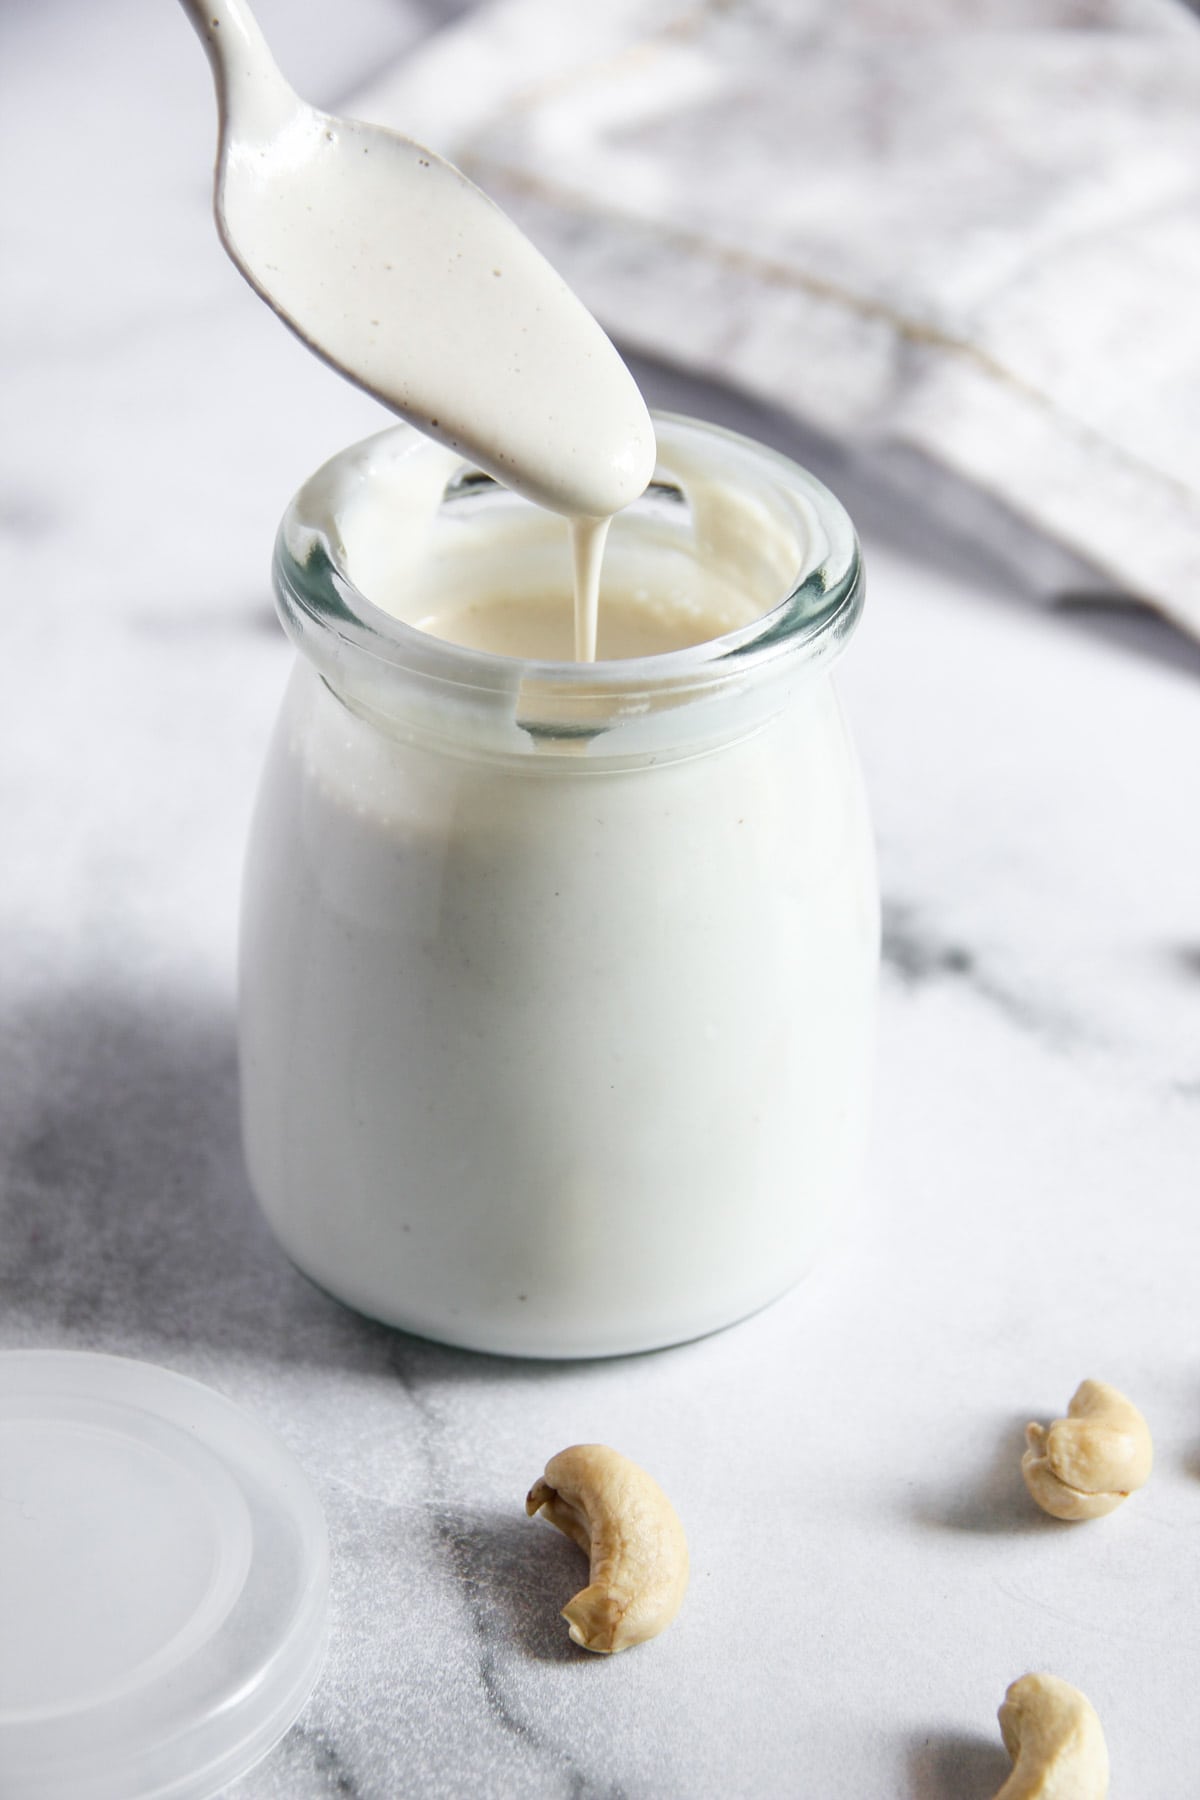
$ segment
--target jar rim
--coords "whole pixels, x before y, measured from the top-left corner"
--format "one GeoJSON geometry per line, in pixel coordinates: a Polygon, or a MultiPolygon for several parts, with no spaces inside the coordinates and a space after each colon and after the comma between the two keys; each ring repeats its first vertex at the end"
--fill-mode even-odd
{"type": "Polygon", "coordinates": [[[380,456],[401,454],[429,444],[410,426],[401,423],[335,454],[300,488],[285,512],[275,543],[273,581],[283,628],[320,667],[332,658],[338,667],[364,657],[438,684],[490,693],[509,693],[516,687],[554,688],[560,710],[576,699],[593,707],[598,700],[634,699],[648,691],[710,689],[777,665],[821,660],[841,647],[857,623],[863,600],[862,559],[853,525],[840,501],[814,475],[775,450],[725,428],[670,412],[652,413],[663,453],[653,483],[673,480],[668,459],[673,445],[735,453],[757,478],[801,508],[814,521],[808,550],[778,601],[754,619],[721,636],[684,648],[641,657],[580,663],[516,658],[447,642],[401,620],[368,598],[351,577],[337,522],[339,511],[367,481],[380,456]]]}

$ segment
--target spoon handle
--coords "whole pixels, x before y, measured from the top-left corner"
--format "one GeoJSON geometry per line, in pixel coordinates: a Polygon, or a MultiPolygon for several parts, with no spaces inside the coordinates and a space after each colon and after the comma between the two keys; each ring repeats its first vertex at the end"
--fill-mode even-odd
{"type": "Polygon", "coordinates": [[[223,136],[231,125],[239,134],[268,139],[293,116],[301,104],[277,67],[247,0],[180,0],[203,44],[214,72],[223,136]]]}

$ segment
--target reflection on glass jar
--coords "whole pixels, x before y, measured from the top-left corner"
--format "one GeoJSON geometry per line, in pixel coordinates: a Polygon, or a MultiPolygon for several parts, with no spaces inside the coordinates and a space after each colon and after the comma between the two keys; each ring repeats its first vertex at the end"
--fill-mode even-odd
{"type": "Polygon", "coordinates": [[[853,532],[840,504],[808,474],[758,445],[691,420],[659,419],[660,469],[648,496],[614,521],[605,571],[600,662],[572,665],[567,537],[562,521],[530,507],[402,426],[336,457],[298,494],[281,527],[275,566],[281,617],[300,653],[270,753],[249,849],[242,927],[240,1036],[244,1129],[251,1178],[272,1228],[299,1267],[365,1313],[445,1342],[531,1356],[580,1356],[650,1349],[728,1324],[777,1296],[807,1269],[851,1192],[863,1151],[878,953],[878,890],[861,778],[828,674],[861,609],[861,569],[853,532]]]}

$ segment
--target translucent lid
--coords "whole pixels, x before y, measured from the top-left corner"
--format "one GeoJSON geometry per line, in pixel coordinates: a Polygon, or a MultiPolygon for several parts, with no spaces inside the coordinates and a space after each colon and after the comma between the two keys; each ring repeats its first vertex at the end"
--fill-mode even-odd
{"type": "Polygon", "coordinates": [[[85,1353],[32,1351],[0,1353],[0,1789],[7,1800],[202,1800],[238,1777],[279,1740],[312,1692],[325,1652],[329,1577],[327,1533],[320,1505],[301,1470],[279,1441],[214,1391],[177,1374],[137,1361],[85,1353]]]}

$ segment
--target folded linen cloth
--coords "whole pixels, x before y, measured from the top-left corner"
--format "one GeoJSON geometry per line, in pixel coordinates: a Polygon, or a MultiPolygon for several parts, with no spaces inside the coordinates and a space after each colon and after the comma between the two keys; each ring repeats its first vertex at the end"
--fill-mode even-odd
{"type": "Polygon", "coordinates": [[[1152,603],[1200,636],[1200,24],[1174,0],[625,0],[580,9],[552,0],[492,0],[436,36],[359,98],[355,110],[430,143],[458,162],[518,220],[626,346],[736,385],[879,459],[934,506],[957,506],[969,487],[991,501],[975,510],[999,552],[1028,565],[1032,526],[1090,566],[1099,585],[1152,603]]]}

